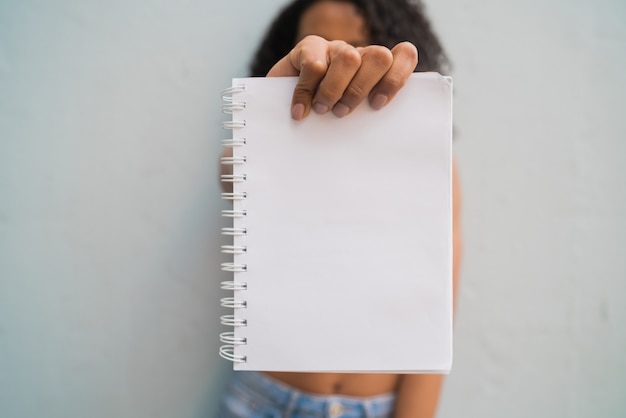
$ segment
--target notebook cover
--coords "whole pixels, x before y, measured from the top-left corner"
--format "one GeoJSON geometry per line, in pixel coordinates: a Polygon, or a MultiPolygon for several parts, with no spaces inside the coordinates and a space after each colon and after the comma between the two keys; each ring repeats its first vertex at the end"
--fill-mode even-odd
{"type": "Polygon", "coordinates": [[[235,174],[246,174],[246,182],[235,184],[234,192],[246,192],[246,199],[236,204],[247,211],[247,217],[235,221],[235,227],[246,227],[247,236],[236,239],[248,249],[245,254],[235,256],[235,263],[247,265],[247,272],[235,273],[235,280],[247,282],[247,291],[235,291],[235,298],[247,301],[247,308],[235,309],[235,316],[247,319],[247,326],[234,329],[237,336],[246,338],[248,344],[236,347],[236,353],[246,356],[246,363],[235,363],[235,370],[448,373],[452,360],[452,215],[451,196],[452,80],[435,73],[416,73],[387,107],[375,112],[365,103],[345,118],[312,113],[300,123],[291,119],[290,105],[296,77],[233,79],[233,85],[245,84],[245,91],[234,95],[233,102],[246,102],[245,109],[234,111],[232,120],[245,120],[245,127],[233,130],[234,137],[247,138],[244,146],[234,148],[234,156],[246,156],[246,164],[233,167],[235,174]]]}

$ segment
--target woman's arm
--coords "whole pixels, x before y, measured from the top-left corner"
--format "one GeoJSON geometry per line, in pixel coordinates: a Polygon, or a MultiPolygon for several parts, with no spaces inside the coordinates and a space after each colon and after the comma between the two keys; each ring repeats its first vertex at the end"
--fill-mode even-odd
{"type": "MultiPolygon", "coordinates": [[[[405,375],[401,377],[397,393],[397,400],[394,418],[431,418],[435,417],[436,412],[444,377],[443,375],[415,374],[417,375],[405,375]]],[[[462,248],[460,222],[461,194],[456,163],[454,160],[453,165],[453,286],[454,306],[456,304],[460,262],[462,253],[462,248]]]]}

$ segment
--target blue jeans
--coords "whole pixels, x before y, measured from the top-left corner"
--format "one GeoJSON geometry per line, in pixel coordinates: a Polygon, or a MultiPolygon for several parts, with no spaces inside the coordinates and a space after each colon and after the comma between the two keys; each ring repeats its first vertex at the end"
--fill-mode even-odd
{"type": "Polygon", "coordinates": [[[388,394],[372,397],[356,397],[329,395],[315,395],[299,391],[258,372],[235,372],[221,403],[219,418],[311,418],[315,417],[342,418],[386,418],[392,415],[395,399],[394,394],[388,394]]]}

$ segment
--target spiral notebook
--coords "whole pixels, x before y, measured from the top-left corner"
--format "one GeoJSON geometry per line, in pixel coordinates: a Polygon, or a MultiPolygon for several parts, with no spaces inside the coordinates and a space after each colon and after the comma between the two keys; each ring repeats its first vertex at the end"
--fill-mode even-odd
{"type": "Polygon", "coordinates": [[[233,311],[221,317],[222,324],[234,328],[222,334],[220,355],[234,362],[235,370],[433,373],[448,373],[452,360],[452,234],[451,207],[452,79],[433,73],[415,73],[391,103],[378,112],[363,104],[347,117],[311,114],[299,123],[290,118],[290,104],[296,78],[235,78],[231,87],[223,92],[223,110],[233,116],[222,125],[233,133],[222,145],[233,148],[233,157],[223,157],[221,163],[233,166],[233,174],[222,176],[222,181],[233,183],[233,192],[222,194],[233,206],[222,213],[233,222],[221,232],[227,237],[221,251],[234,258],[221,266],[234,277],[221,285],[226,292],[221,305],[233,311]]]}

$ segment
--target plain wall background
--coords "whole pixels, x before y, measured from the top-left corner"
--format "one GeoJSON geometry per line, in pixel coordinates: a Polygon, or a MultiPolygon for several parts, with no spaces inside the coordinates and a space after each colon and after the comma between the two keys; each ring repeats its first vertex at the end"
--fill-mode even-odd
{"type": "MultiPolygon", "coordinates": [[[[10,418],[51,417],[199,418],[212,416],[229,366],[218,357],[220,274],[220,200],[216,177],[221,121],[219,93],[232,76],[245,76],[247,62],[269,20],[284,1],[70,1],[0,0],[0,416],[10,418]]],[[[510,0],[498,1],[443,0],[427,2],[432,19],[454,62],[456,144],[464,190],[465,257],[456,329],[455,365],[444,391],[439,417],[626,417],[626,305],[621,300],[626,292],[626,176],[617,169],[626,151],[626,121],[623,101],[626,96],[626,4],[621,0],[510,0]]]]}

